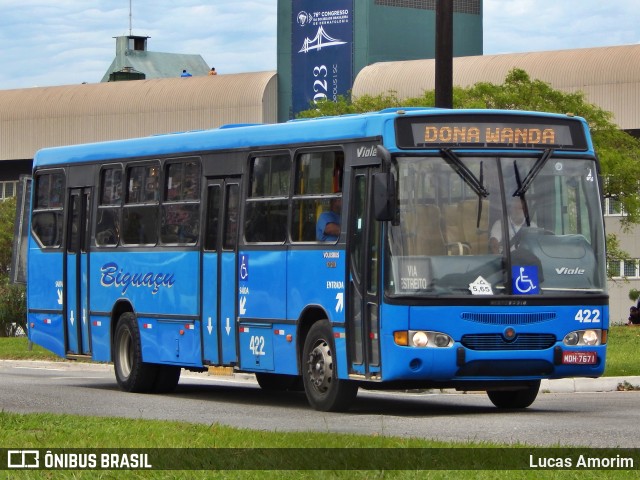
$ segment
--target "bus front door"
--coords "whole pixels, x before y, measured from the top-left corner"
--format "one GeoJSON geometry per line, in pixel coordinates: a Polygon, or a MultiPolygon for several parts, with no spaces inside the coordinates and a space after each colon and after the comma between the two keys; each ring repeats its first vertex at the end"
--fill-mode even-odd
{"type": "Polygon", "coordinates": [[[351,199],[351,207],[349,227],[349,264],[350,268],[349,279],[349,310],[347,318],[347,331],[351,374],[362,375],[368,378],[374,378],[380,373],[379,307],[378,296],[380,241],[380,223],[374,219],[372,204],[372,184],[373,174],[378,172],[379,168],[365,167],[354,169],[351,199]]]}
{"type": "Polygon", "coordinates": [[[69,193],[67,229],[65,240],[65,250],[66,254],[64,278],[65,304],[66,319],[65,326],[66,350],[67,354],[76,355],[91,354],[88,312],[88,257],[90,205],[91,193],[90,188],[72,188],[69,193]]]}
{"type": "Polygon", "coordinates": [[[206,218],[203,261],[202,298],[202,313],[203,363],[214,365],[230,365],[237,362],[236,325],[236,269],[240,178],[210,179],[207,185],[206,218]]]}

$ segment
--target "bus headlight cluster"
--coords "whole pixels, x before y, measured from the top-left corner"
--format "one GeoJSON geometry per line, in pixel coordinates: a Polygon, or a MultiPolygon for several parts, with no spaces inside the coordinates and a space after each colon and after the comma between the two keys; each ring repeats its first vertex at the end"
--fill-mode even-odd
{"type": "Polygon", "coordinates": [[[394,332],[394,340],[397,345],[421,348],[442,348],[451,347],[454,343],[452,338],[448,335],[440,332],[430,331],[398,331],[394,332]]]}
{"type": "Polygon", "coordinates": [[[602,331],[595,329],[589,329],[587,330],[580,330],[571,332],[564,337],[563,344],[570,346],[580,346],[589,345],[587,346],[600,345],[602,342],[602,331]]]}

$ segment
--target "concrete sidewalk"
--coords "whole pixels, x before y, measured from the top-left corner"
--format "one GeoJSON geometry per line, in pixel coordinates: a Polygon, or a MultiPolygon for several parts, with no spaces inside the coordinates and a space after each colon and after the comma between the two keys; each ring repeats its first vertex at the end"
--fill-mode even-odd
{"type": "Polygon", "coordinates": [[[628,377],[602,377],[594,379],[592,378],[569,378],[553,380],[542,380],[540,388],[541,392],[558,393],[588,392],[604,392],[622,390],[640,390],[640,376],[630,376],[628,377]]]}

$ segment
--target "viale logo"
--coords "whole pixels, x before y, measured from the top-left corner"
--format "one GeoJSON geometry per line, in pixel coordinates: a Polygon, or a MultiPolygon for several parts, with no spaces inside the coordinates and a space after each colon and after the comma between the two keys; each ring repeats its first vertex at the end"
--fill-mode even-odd
{"type": "Polygon", "coordinates": [[[362,146],[357,149],[357,158],[375,157],[377,154],[377,148],[374,146],[368,147],[362,146]]]}
{"type": "Polygon", "coordinates": [[[559,268],[556,268],[555,270],[557,274],[562,275],[583,275],[585,274],[585,270],[581,268],[574,268],[563,267],[559,268]]]}

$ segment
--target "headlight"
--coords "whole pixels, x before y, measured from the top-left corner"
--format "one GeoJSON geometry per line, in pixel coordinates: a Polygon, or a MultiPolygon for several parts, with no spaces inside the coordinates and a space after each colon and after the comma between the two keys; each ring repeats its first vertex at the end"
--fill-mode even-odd
{"type": "Polygon", "coordinates": [[[602,330],[590,329],[588,330],[580,330],[571,332],[567,334],[564,338],[563,343],[568,346],[583,346],[587,345],[589,346],[600,345],[602,342],[602,330]]]}
{"type": "Polygon", "coordinates": [[[578,334],[576,332],[572,332],[568,334],[567,334],[563,342],[567,345],[577,345],[580,338],[578,334]]]}
{"type": "Polygon", "coordinates": [[[598,332],[597,334],[595,330],[588,330],[584,332],[583,337],[585,344],[590,345],[597,345],[599,342],[599,337],[598,332]]]}
{"type": "Polygon", "coordinates": [[[444,333],[431,331],[396,331],[394,334],[394,340],[397,345],[419,348],[445,348],[453,346],[453,338],[444,333]]]}
{"type": "Polygon", "coordinates": [[[412,338],[412,342],[414,346],[419,347],[423,347],[427,346],[428,342],[428,337],[426,333],[422,331],[418,331],[413,334],[412,338]]]}

